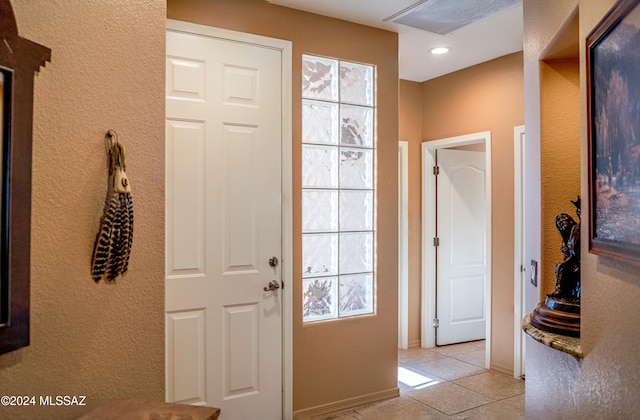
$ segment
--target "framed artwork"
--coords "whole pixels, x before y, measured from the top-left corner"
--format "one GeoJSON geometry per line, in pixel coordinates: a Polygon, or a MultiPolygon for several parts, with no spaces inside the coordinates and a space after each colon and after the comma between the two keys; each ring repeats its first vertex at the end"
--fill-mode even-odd
{"type": "Polygon", "coordinates": [[[0,0],[0,38],[3,45],[0,49],[0,263],[0,355],[29,345],[30,339],[30,247],[32,140],[33,118],[34,76],[51,56],[51,50],[18,35],[16,20],[9,0],[0,0]]]}
{"type": "Polygon", "coordinates": [[[620,0],[586,38],[587,61],[587,75],[589,166],[589,251],[593,253],[640,262],[640,70],[640,13],[639,0],[620,0]]]}

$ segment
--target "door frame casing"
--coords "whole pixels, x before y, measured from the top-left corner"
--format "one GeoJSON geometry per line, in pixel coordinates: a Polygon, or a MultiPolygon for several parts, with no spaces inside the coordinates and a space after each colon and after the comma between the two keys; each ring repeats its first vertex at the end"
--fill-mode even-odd
{"type": "Polygon", "coordinates": [[[399,183],[399,205],[398,209],[399,213],[399,268],[398,277],[399,281],[398,288],[398,314],[399,320],[398,349],[408,349],[409,288],[408,269],[409,262],[408,253],[408,237],[409,233],[408,206],[409,195],[408,188],[409,177],[408,172],[408,141],[399,141],[398,171],[399,183]]]}
{"type": "Polygon", "coordinates": [[[293,352],[293,341],[292,337],[293,323],[293,305],[292,286],[293,272],[292,268],[293,260],[293,241],[292,166],[292,42],[284,40],[175,20],[166,19],[166,30],[190,33],[278,50],[281,54],[281,177],[282,196],[281,201],[282,208],[281,223],[282,252],[281,265],[283,284],[289,286],[281,288],[282,304],[282,411],[284,419],[291,419],[293,415],[293,376],[292,372],[293,352]]]}
{"type": "Polygon", "coordinates": [[[422,144],[422,273],[422,329],[421,333],[422,347],[436,347],[436,336],[433,321],[436,316],[436,272],[434,268],[436,260],[436,249],[433,245],[433,239],[436,235],[436,180],[433,174],[433,168],[436,164],[436,150],[485,142],[485,151],[487,184],[485,189],[486,199],[486,247],[489,255],[486,262],[485,291],[486,342],[485,353],[485,367],[490,367],[491,329],[491,290],[492,256],[491,191],[492,178],[491,173],[491,131],[485,131],[471,134],[424,142],[422,144]]]}
{"type": "Polygon", "coordinates": [[[525,374],[525,337],[521,326],[525,313],[525,275],[526,265],[524,259],[524,249],[525,239],[524,222],[525,218],[524,193],[523,189],[525,172],[524,169],[525,161],[524,157],[525,125],[514,127],[514,319],[514,377],[519,378],[525,374]]]}

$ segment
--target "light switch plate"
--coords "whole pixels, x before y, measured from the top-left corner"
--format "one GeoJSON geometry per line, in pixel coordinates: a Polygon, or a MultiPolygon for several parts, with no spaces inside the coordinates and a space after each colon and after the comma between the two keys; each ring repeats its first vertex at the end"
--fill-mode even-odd
{"type": "Polygon", "coordinates": [[[532,285],[537,287],[537,273],[538,275],[537,268],[537,261],[533,260],[531,260],[530,268],[530,280],[532,285]]]}

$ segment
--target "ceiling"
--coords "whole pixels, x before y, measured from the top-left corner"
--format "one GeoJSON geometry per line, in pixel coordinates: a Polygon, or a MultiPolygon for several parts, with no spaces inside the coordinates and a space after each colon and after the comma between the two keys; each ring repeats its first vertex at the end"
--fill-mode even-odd
{"type": "MultiPolygon", "coordinates": [[[[388,30],[399,34],[399,74],[401,79],[420,82],[522,50],[523,44],[523,27],[522,0],[514,0],[511,5],[476,21],[446,34],[442,35],[393,22],[393,20],[407,16],[407,10],[416,5],[423,5],[430,2],[451,5],[462,6],[455,12],[459,15],[465,15],[463,0],[269,0],[271,3],[388,30]],[[447,45],[452,51],[443,55],[434,55],[429,53],[430,48],[447,45]]],[[[496,0],[482,0],[488,4],[496,0]]],[[[476,4],[481,0],[468,0],[476,4]]]]}

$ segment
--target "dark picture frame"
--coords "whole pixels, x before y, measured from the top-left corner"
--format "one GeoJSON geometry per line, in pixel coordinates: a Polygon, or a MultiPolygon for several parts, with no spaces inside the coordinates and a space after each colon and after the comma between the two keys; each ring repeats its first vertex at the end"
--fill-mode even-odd
{"type": "Polygon", "coordinates": [[[639,0],[619,0],[586,38],[587,68],[589,196],[589,252],[640,263],[640,70],[640,13],[639,0]]]}
{"type": "Polygon", "coordinates": [[[30,345],[30,255],[32,142],[34,82],[34,76],[51,57],[50,49],[19,36],[14,14],[9,0],[0,0],[0,71],[2,75],[2,118],[0,122],[1,139],[0,144],[0,278],[0,355],[30,345]]]}

